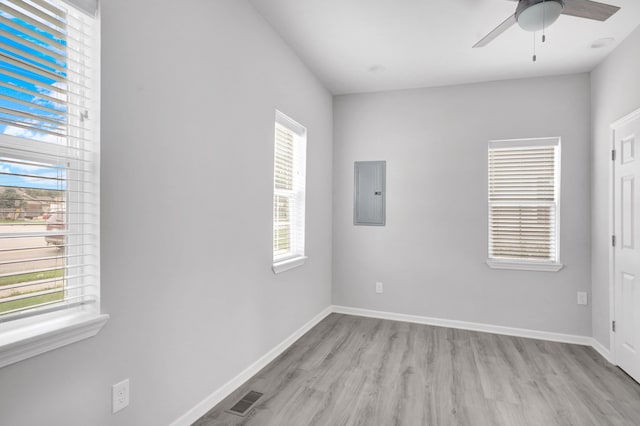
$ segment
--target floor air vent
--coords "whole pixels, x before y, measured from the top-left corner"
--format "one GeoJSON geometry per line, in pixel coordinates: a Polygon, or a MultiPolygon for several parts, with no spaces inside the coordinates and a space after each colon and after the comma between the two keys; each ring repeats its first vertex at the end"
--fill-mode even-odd
{"type": "Polygon", "coordinates": [[[226,412],[240,416],[245,416],[250,410],[253,406],[264,394],[259,392],[254,391],[250,391],[243,397],[233,406],[226,412]]]}

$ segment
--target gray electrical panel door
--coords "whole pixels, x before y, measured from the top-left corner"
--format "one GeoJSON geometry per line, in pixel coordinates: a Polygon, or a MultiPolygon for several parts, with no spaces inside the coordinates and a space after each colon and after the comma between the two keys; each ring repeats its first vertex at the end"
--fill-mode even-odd
{"type": "Polygon", "coordinates": [[[386,174],[386,161],[354,162],[354,225],[385,226],[386,174]]]}

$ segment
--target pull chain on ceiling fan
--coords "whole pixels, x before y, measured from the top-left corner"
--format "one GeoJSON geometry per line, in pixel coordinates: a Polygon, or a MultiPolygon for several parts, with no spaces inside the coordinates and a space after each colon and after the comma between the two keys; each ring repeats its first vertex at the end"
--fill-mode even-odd
{"type": "Polygon", "coordinates": [[[545,29],[557,21],[560,15],[566,15],[600,21],[605,21],[619,11],[620,7],[588,0],[509,0],[519,2],[514,13],[472,47],[479,48],[487,45],[516,23],[523,29],[534,33],[534,62],[536,61],[535,48],[535,35],[536,31],[542,31],[542,43],[546,41],[545,29]]]}

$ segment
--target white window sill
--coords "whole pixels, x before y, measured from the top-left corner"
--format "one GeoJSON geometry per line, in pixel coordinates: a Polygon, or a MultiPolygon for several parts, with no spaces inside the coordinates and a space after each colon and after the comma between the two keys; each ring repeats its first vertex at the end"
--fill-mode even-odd
{"type": "Polygon", "coordinates": [[[109,319],[109,315],[77,311],[73,313],[67,313],[33,318],[24,321],[16,320],[18,324],[10,323],[0,324],[0,368],[46,352],[96,335],[109,319]]]}
{"type": "Polygon", "coordinates": [[[558,272],[563,268],[563,264],[557,263],[542,263],[536,262],[497,260],[487,260],[487,265],[493,269],[534,271],[553,272],[558,272]]]}
{"type": "Polygon", "coordinates": [[[278,274],[297,267],[302,266],[307,258],[306,256],[300,256],[273,263],[272,267],[274,274],[278,274]]]}

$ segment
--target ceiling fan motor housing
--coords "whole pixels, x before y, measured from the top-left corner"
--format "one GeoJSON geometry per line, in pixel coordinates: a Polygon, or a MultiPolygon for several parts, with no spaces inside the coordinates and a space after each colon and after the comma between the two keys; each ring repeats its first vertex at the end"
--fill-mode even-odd
{"type": "Polygon", "coordinates": [[[520,27],[525,30],[530,32],[539,31],[551,25],[558,19],[564,8],[564,0],[520,0],[517,7],[515,15],[517,21],[520,27]]]}

